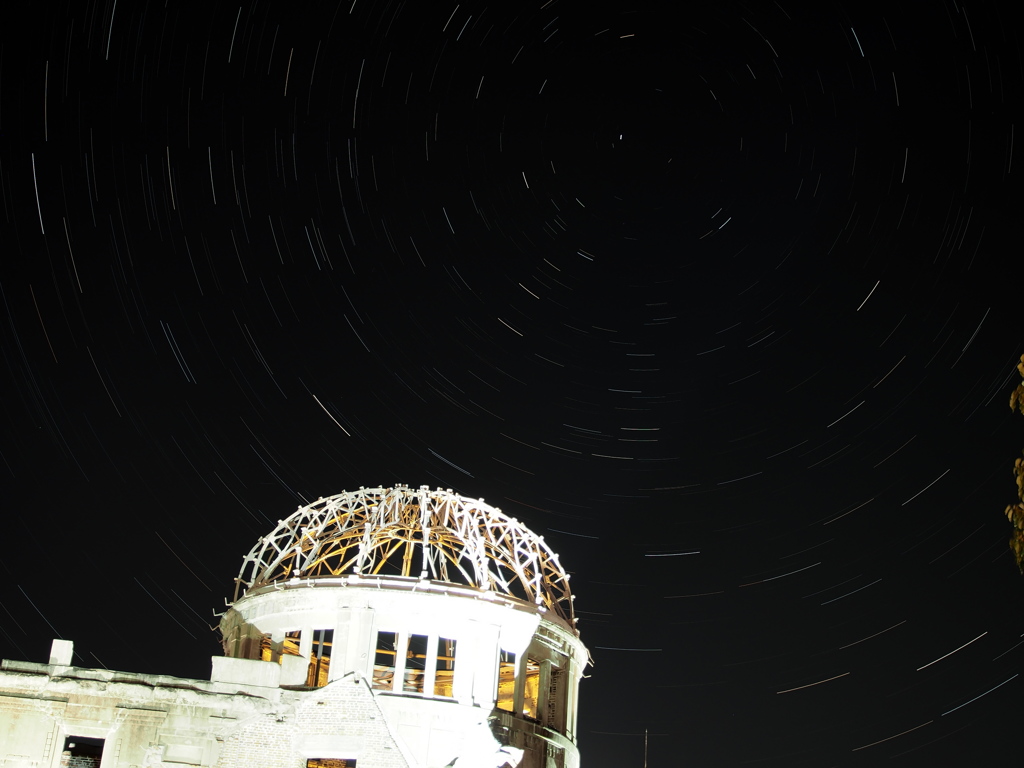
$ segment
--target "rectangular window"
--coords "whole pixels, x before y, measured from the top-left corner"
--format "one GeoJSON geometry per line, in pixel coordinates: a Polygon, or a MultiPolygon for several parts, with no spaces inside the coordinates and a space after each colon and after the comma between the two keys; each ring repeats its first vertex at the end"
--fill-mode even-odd
{"type": "Polygon", "coordinates": [[[314,630],[307,679],[307,687],[323,687],[328,683],[331,652],[333,644],[333,629],[314,630]]]}
{"type": "Polygon", "coordinates": [[[436,663],[434,683],[434,696],[453,697],[453,684],[455,664],[456,640],[438,637],[436,663]]]}
{"type": "Polygon", "coordinates": [[[539,719],[538,703],[539,695],[540,674],[541,666],[540,662],[532,658],[528,658],[527,661],[524,683],[523,714],[528,717],[534,719],[539,719]]]}
{"type": "Polygon", "coordinates": [[[61,758],[60,765],[64,768],[99,768],[103,752],[104,740],[97,738],[70,736],[65,739],[63,752],[61,758]]]}
{"type": "Polygon", "coordinates": [[[300,655],[301,631],[297,630],[286,632],[285,634],[281,649],[281,655],[300,655]]]}
{"type": "Polygon", "coordinates": [[[428,643],[428,637],[424,635],[413,634],[409,636],[406,655],[403,688],[403,692],[423,693],[428,643]]]}
{"type": "Polygon", "coordinates": [[[379,631],[377,637],[372,682],[372,688],[382,690],[393,690],[396,661],[397,632],[379,631]]]}
{"type": "Polygon", "coordinates": [[[509,712],[514,712],[514,700],[516,665],[516,654],[501,649],[499,658],[496,707],[509,712]]]}
{"type": "Polygon", "coordinates": [[[260,637],[259,648],[259,659],[263,661],[273,661],[273,649],[271,637],[270,633],[265,633],[260,637]]]}
{"type": "Polygon", "coordinates": [[[356,768],[356,759],[328,758],[309,758],[306,762],[306,768],[356,768]]]}

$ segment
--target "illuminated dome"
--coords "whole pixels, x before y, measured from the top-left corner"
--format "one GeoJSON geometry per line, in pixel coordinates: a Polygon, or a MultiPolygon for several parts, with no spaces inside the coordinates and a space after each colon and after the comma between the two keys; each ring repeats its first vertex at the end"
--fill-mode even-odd
{"type": "Polygon", "coordinates": [[[481,500],[473,500],[447,490],[398,486],[391,488],[364,488],[323,498],[298,510],[278,524],[270,534],[261,538],[245,558],[236,583],[234,601],[262,587],[305,580],[342,580],[397,576],[474,588],[484,595],[502,595],[537,606],[562,620],[575,633],[569,577],[545,541],[522,524],[481,500]]]}

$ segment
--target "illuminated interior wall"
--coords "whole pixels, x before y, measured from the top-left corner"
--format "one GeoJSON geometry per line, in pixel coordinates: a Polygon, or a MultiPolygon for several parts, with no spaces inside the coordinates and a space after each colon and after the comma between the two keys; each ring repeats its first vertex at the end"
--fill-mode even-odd
{"type": "Polygon", "coordinates": [[[533,720],[540,721],[539,706],[540,692],[541,662],[528,656],[523,669],[523,703],[521,711],[523,715],[533,720]]]}
{"type": "Polygon", "coordinates": [[[439,637],[437,641],[434,683],[434,695],[451,698],[453,694],[457,641],[449,638],[439,637]]]}
{"type": "Polygon", "coordinates": [[[499,658],[496,694],[496,708],[511,712],[515,712],[515,706],[516,662],[516,653],[499,648],[499,658]]]}
{"type": "Polygon", "coordinates": [[[309,665],[307,676],[307,687],[324,687],[329,681],[330,661],[333,648],[333,629],[316,629],[313,634],[309,665]]]}

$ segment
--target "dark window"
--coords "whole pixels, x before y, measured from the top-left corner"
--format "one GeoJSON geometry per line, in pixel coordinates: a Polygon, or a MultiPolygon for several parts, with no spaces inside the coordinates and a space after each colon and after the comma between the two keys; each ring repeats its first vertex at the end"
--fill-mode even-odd
{"type": "Polygon", "coordinates": [[[393,690],[396,659],[397,632],[379,631],[378,633],[375,653],[372,684],[372,688],[383,690],[393,690]]]}
{"type": "Polygon", "coordinates": [[[434,696],[453,697],[453,684],[455,664],[456,640],[438,637],[434,687],[434,696]]]}
{"type": "Polygon", "coordinates": [[[501,649],[499,659],[496,708],[511,712],[514,711],[514,699],[516,664],[516,654],[501,649]]]}
{"type": "Polygon", "coordinates": [[[311,758],[306,760],[306,768],[356,768],[356,759],[326,758],[311,758]]]}
{"type": "Polygon", "coordinates": [[[409,636],[406,655],[403,688],[403,692],[423,693],[428,641],[428,637],[424,635],[413,634],[409,636]]]}
{"type": "Polygon", "coordinates": [[[322,629],[313,631],[313,636],[309,667],[307,677],[307,685],[311,687],[323,687],[328,683],[330,659],[333,642],[333,629],[322,629]]]}
{"type": "Polygon", "coordinates": [[[104,740],[97,738],[70,736],[65,739],[63,753],[61,759],[61,766],[68,768],[99,768],[102,756],[104,740]]]}

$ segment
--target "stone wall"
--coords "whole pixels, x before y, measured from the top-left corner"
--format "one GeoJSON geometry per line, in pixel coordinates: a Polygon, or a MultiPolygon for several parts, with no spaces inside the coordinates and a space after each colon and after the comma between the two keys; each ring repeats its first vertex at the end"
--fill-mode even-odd
{"type": "Polygon", "coordinates": [[[307,758],[341,758],[358,759],[359,768],[407,768],[409,763],[390,731],[386,722],[365,682],[349,677],[311,691],[286,693],[281,707],[273,712],[261,714],[239,724],[223,743],[217,768],[275,768],[279,766],[304,766],[307,758]]]}
{"type": "Polygon", "coordinates": [[[307,757],[358,759],[358,768],[408,768],[409,762],[397,743],[366,684],[349,676],[320,689],[299,691],[98,670],[4,661],[0,673],[0,766],[15,768],[59,768],[66,739],[73,736],[104,740],[101,768],[183,768],[190,765],[223,768],[304,768],[307,757]]]}

